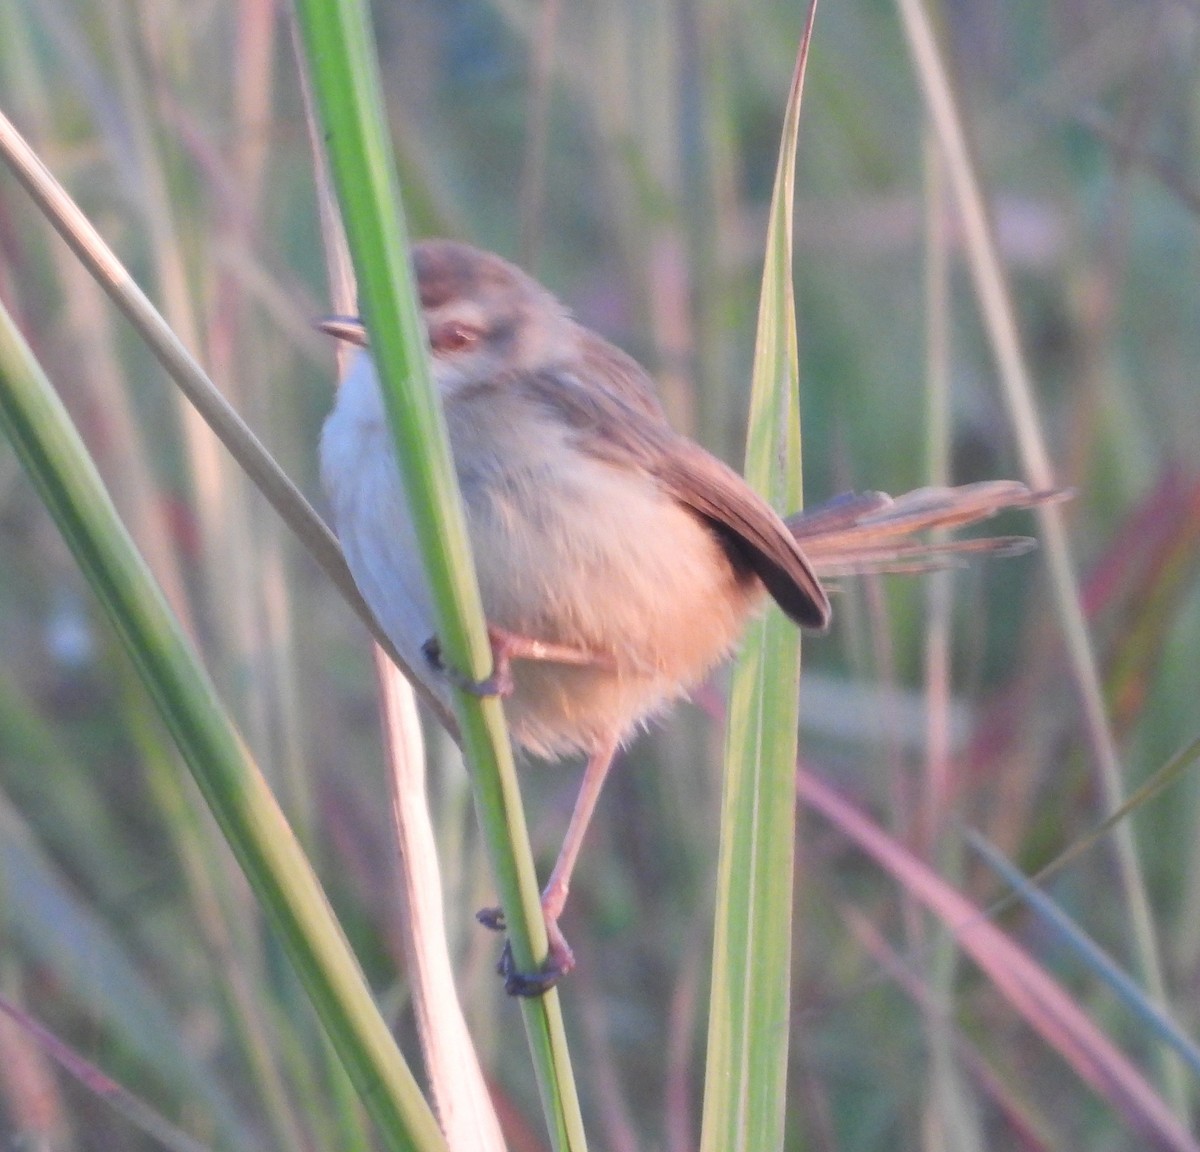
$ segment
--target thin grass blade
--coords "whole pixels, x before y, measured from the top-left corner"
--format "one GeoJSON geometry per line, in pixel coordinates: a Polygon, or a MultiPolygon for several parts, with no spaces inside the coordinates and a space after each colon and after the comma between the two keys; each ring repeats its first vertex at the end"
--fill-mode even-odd
{"type": "Polygon", "coordinates": [[[70,1075],[89,1091],[105,1101],[128,1119],[131,1124],[171,1152],[208,1152],[208,1146],[176,1126],[138,1097],[103,1073],[100,1069],[5,997],[0,995],[0,1011],[45,1051],[70,1075]]]}
{"type": "Polygon", "coordinates": [[[65,1001],[78,1005],[127,1051],[129,1059],[137,1066],[153,1069],[157,1082],[192,1102],[199,1113],[205,1115],[222,1142],[241,1149],[252,1147],[254,1142],[240,1124],[237,1105],[221,1084],[180,1042],[180,1031],[167,1004],[106,924],[72,892],[70,885],[5,796],[0,793],[0,921],[7,946],[34,959],[58,984],[65,1001]]]}
{"type": "Polygon", "coordinates": [[[1166,1103],[1129,1060],[1087,1016],[1060,985],[988,919],[987,915],[814,775],[801,771],[796,781],[801,800],[828,820],[904,887],[905,891],[940,919],[955,940],[1033,1030],[1070,1065],[1077,1075],[1109,1104],[1141,1142],[1136,1146],[1184,1152],[1200,1152],[1200,1146],[1173,1114],[1166,1103]]]}
{"type": "Polygon", "coordinates": [[[1200,1049],[1162,1009],[1146,997],[1145,993],[1115,962],[1057,903],[1032,883],[993,845],[977,833],[968,833],[968,842],[984,860],[1053,931],[1064,946],[1076,956],[1094,975],[1105,983],[1119,1000],[1136,1016],[1145,1031],[1171,1047],[1196,1077],[1200,1080],[1200,1049]]]}
{"type": "MultiPolygon", "coordinates": [[[[1045,490],[1055,487],[1054,472],[1016,317],[1016,309],[1006,280],[984,194],[970,154],[960,112],[923,0],[896,0],[932,127],[944,154],[946,171],[964,231],[964,255],[973,280],[986,335],[992,346],[1002,390],[1027,478],[1034,489],[1045,490]]],[[[1106,809],[1115,811],[1123,801],[1125,787],[1120,759],[1106,709],[1097,662],[1091,644],[1061,507],[1049,503],[1039,511],[1045,557],[1072,674],[1078,687],[1088,739],[1091,745],[1106,809]]],[[[1141,976],[1154,999],[1166,1007],[1167,987],[1159,942],[1137,846],[1128,825],[1120,825],[1113,839],[1123,897],[1129,908],[1132,939],[1141,976]]],[[[1180,1117],[1189,1116],[1188,1090],[1179,1063],[1165,1054],[1161,1073],[1180,1117]]]]}

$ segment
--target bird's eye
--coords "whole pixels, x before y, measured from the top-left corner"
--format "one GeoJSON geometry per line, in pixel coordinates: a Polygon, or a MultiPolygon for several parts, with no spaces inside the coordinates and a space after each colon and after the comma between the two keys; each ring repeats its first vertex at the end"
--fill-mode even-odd
{"type": "Polygon", "coordinates": [[[480,330],[462,322],[448,321],[430,328],[430,344],[434,353],[447,354],[459,352],[477,343],[482,337],[480,330]]]}

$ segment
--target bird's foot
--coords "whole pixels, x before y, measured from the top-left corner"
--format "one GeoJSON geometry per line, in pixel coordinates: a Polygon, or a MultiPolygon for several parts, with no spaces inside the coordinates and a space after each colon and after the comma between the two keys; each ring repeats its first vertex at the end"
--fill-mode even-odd
{"type": "Polygon", "coordinates": [[[506,697],[513,692],[513,683],[510,658],[493,646],[493,672],[487,677],[478,681],[444,662],[442,655],[441,644],[437,637],[430,637],[422,647],[422,652],[433,669],[444,676],[459,689],[471,695],[482,698],[491,697],[506,697]]]}
{"type": "MultiPolygon", "coordinates": [[[[506,940],[496,971],[504,980],[505,991],[511,996],[530,998],[542,996],[558,983],[560,979],[575,967],[575,957],[555,919],[546,917],[548,950],[546,959],[537,970],[530,972],[519,970],[513,957],[511,941],[506,940]]],[[[500,908],[487,908],[477,912],[477,920],[490,930],[500,932],[505,931],[505,918],[500,908]]]]}

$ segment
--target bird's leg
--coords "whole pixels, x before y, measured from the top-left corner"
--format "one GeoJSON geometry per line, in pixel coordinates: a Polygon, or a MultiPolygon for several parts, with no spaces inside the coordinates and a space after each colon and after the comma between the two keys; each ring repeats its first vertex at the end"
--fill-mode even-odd
{"type": "Polygon", "coordinates": [[[430,638],[423,646],[422,651],[433,666],[447,676],[458,687],[476,696],[507,696],[513,692],[512,662],[516,660],[535,661],[604,668],[616,667],[612,655],[540,640],[512,632],[489,623],[488,634],[493,656],[493,670],[490,676],[481,681],[474,680],[445,665],[441,658],[441,646],[436,637],[430,638]]]}
{"type": "Polygon", "coordinates": [[[614,736],[606,740],[592,752],[587,763],[565,837],[552,873],[542,896],[542,908],[548,924],[558,920],[566,904],[572,874],[604,783],[616,753],[618,741],[614,736]]]}
{"type": "MultiPolygon", "coordinates": [[[[548,951],[546,960],[537,972],[525,973],[516,970],[509,947],[507,943],[497,970],[505,979],[505,990],[512,996],[541,996],[575,965],[575,958],[558,924],[567,900],[572,874],[603,785],[616,753],[618,741],[613,737],[605,742],[589,757],[562,847],[550,878],[542,894],[541,905],[548,938],[548,951]]],[[[493,930],[504,930],[504,918],[499,909],[485,909],[478,914],[479,921],[493,930]]]]}

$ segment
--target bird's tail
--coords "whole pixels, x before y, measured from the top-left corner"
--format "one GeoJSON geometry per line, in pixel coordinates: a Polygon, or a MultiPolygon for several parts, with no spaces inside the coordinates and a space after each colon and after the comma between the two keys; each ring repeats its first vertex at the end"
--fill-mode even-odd
{"type": "Polygon", "coordinates": [[[961,565],[969,555],[1013,556],[1031,550],[1037,541],[1027,536],[976,537],[946,540],[921,538],[923,533],[957,528],[979,522],[1005,510],[1034,508],[1071,497],[1069,489],[1034,491],[1017,481],[989,481],[954,487],[925,487],[894,498],[882,492],[846,493],[816,507],[791,516],[786,521],[819,577],[857,574],[918,572],[961,565]]]}

